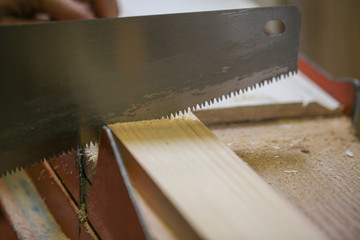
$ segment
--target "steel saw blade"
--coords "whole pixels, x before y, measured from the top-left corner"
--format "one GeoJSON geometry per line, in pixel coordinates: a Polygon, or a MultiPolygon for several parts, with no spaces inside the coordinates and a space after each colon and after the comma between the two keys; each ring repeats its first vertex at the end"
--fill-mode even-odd
{"type": "Polygon", "coordinates": [[[105,124],[159,118],[228,94],[263,82],[297,70],[297,62],[299,42],[300,14],[297,8],[292,6],[275,7],[135,17],[46,23],[29,25],[0,26],[0,74],[1,79],[0,98],[0,169],[1,173],[25,166],[62,151],[76,147],[78,133],[81,132],[81,143],[96,139],[100,127],[105,124]],[[271,20],[280,20],[286,28],[280,35],[268,36],[264,30],[265,24],[271,20]]]}

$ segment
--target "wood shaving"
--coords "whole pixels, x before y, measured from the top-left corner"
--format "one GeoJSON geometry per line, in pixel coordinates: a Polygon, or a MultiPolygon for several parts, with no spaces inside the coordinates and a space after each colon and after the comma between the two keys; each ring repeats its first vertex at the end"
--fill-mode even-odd
{"type": "Polygon", "coordinates": [[[347,150],[346,153],[347,156],[351,158],[355,157],[354,156],[354,154],[349,150],[347,150]]]}

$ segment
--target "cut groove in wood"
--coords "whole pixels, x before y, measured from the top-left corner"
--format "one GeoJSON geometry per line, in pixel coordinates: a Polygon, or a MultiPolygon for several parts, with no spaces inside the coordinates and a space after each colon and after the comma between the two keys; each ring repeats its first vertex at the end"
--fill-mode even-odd
{"type": "MultiPolygon", "coordinates": [[[[189,224],[200,238],[207,239],[324,239],[324,235],[307,220],[297,209],[271,189],[253,170],[225,145],[193,115],[189,115],[176,119],[168,119],[110,125],[111,129],[134,158],[147,176],[155,183],[162,193],[189,224]]],[[[150,205],[154,204],[151,199],[144,197],[150,205]]],[[[137,190],[141,193],[141,189],[137,190]]]]}

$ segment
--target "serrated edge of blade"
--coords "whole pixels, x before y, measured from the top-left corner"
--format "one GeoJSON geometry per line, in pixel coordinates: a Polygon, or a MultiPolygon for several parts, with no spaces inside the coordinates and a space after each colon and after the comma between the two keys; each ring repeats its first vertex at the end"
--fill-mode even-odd
{"type": "Polygon", "coordinates": [[[173,119],[187,114],[193,111],[196,111],[201,110],[208,106],[210,106],[216,103],[222,102],[245,93],[250,92],[254,90],[271,84],[275,82],[280,82],[278,81],[283,80],[291,76],[295,76],[296,75],[298,71],[294,70],[295,71],[290,71],[285,73],[281,73],[269,79],[262,80],[252,85],[247,86],[243,88],[232,91],[228,93],[208,100],[189,107],[186,109],[180,110],[176,112],[168,114],[167,116],[163,116],[162,118],[167,119],[173,119]]]}
{"type": "MultiPolygon", "coordinates": [[[[71,149],[64,150],[58,153],[55,153],[53,154],[38,160],[34,161],[27,162],[27,161],[20,165],[5,171],[6,172],[0,172],[0,178],[2,178],[4,176],[10,175],[18,171],[22,171],[32,167],[33,166],[44,163],[45,159],[46,161],[50,161],[55,158],[59,158],[65,155],[68,155],[73,153],[73,151],[76,151],[75,148],[71,148],[71,149]]],[[[98,145],[98,141],[94,140],[95,141],[90,141],[83,145],[82,147],[85,148],[90,146],[94,146],[98,145]]]]}
{"type": "MultiPolygon", "coordinates": [[[[252,85],[246,86],[243,88],[235,90],[223,95],[215,97],[201,103],[196,104],[185,109],[174,112],[167,115],[159,118],[154,119],[174,119],[185,115],[191,112],[203,109],[205,107],[213,105],[215,103],[221,102],[237,96],[254,90],[281,80],[296,75],[298,71],[295,70],[287,72],[278,74],[273,77],[269,79],[265,79],[252,85]]],[[[17,171],[21,171],[37,164],[40,164],[44,162],[44,160],[50,160],[53,158],[58,158],[66,154],[70,154],[74,151],[76,151],[74,147],[73,149],[64,150],[59,153],[46,157],[37,161],[30,162],[26,162],[23,164],[12,169],[8,170],[4,172],[0,172],[0,178],[9,174],[13,174],[17,171]]],[[[96,145],[98,141],[94,140],[90,141],[84,144],[83,147],[86,147],[92,145],[96,145]]]]}

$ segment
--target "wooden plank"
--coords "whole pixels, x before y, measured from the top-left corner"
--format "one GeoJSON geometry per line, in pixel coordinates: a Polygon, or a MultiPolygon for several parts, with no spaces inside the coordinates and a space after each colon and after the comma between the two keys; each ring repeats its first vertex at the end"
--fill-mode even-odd
{"type": "Polygon", "coordinates": [[[350,118],[341,117],[281,120],[253,123],[210,126],[211,130],[267,182],[277,191],[281,193],[294,204],[325,232],[330,239],[358,239],[360,234],[360,142],[354,135],[354,131],[350,118]]]}
{"type": "Polygon", "coordinates": [[[27,175],[25,171],[17,171],[17,172],[3,176],[0,180],[0,201],[3,206],[3,208],[7,215],[19,239],[70,239],[61,231],[61,227],[56,222],[39,195],[34,186],[31,180],[27,175]]]}
{"type": "Polygon", "coordinates": [[[22,239],[36,239],[34,234],[33,233],[30,225],[28,221],[27,221],[18,205],[17,205],[15,200],[7,186],[4,180],[5,179],[0,178],[0,203],[3,210],[7,219],[12,227],[13,230],[16,234],[17,238],[22,239]]]}
{"type": "Polygon", "coordinates": [[[254,122],[259,121],[276,119],[283,118],[289,118],[311,116],[329,115],[333,115],[340,114],[342,110],[341,108],[337,108],[333,110],[330,110],[324,107],[317,103],[313,102],[304,106],[302,103],[273,104],[269,104],[253,106],[244,106],[224,108],[214,108],[206,109],[194,112],[197,117],[206,125],[215,124],[219,124],[237,122],[254,122]]]}
{"type": "Polygon", "coordinates": [[[149,232],[149,234],[152,238],[153,239],[162,240],[160,239],[169,240],[174,240],[179,239],[177,236],[158,215],[151,206],[149,206],[147,202],[141,197],[143,196],[136,191],[135,190],[135,194],[137,199],[137,204],[139,208],[139,210],[144,220],[145,224],[146,227],[149,232]]]}
{"type": "MultiPolygon", "coordinates": [[[[159,191],[154,198],[161,194],[170,202],[174,210],[178,212],[190,225],[195,234],[191,238],[214,239],[324,239],[322,233],[318,230],[297,210],[288,202],[280,196],[245,163],[196,118],[192,114],[178,119],[166,119],[150,121],[116,124],[109,126],[142,169],[143,179],[151,180],[155,184],[159,191]]],[[[152,207],[156,204],[149,195],[144,194],[145,199],[152,207]]],[[[140,193],[146,188],[141,188],[141,182],[137,182],[135,186],[140,193]]],[[[143,181],[144,185],[151,187],[148,181],[143,181]]],[[[132,173],[129,169],[130,178],[132,173]]]]}

